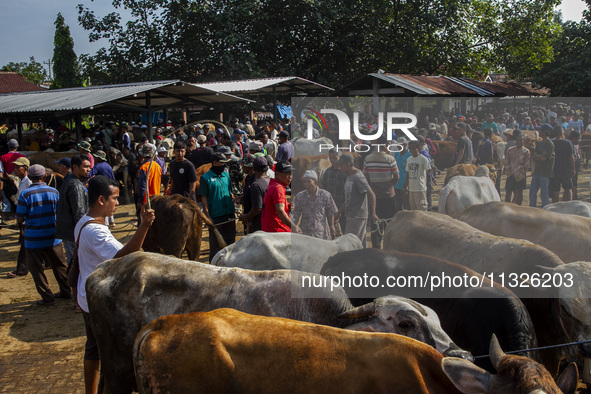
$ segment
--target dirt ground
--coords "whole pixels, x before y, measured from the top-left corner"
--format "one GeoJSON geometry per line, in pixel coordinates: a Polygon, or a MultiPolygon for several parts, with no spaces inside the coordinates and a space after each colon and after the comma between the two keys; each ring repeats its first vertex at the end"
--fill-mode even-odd
{"type": "MultiPolygon", "coordinates": [[[[40,299],[30,275],[13,279],[6,278],[6,274],[14,269],[19,248],[17,231],[13,229],[1,229],[0,242],[0,392],[15,393],[82,393],[84,389],[82,365],[85,339],[84,326],[81,315],[74,312],[71,300],[57,300],[55,305],[48,307],[37,306],[34,302],[40,299]]],[[[134,220],[134,205],[119,206],[115,217],[117,226],[113,230],[114,235],[123,242],[129,239],[135,230],[131,224],[134,220]]],[[[590,201],[589,176],[591,171],[585,170],[579,177],[579,200],[590,201]]],[[[200,261],[206,261],[208,252],[208,239],[204,233],[204,242],[202,248],[200,261]]],[[[50,270],[46,272],[52,289],[57,289],[57,285],[50,270]]],[[[434,190],[433,199],[436,206],[438,187],[434,190]]],[[[441,186],[445,174],[440,174],[437,179],[441,186]]],[[[524,194],[524,206],[528,203],[527,190],[524,194]]]]}

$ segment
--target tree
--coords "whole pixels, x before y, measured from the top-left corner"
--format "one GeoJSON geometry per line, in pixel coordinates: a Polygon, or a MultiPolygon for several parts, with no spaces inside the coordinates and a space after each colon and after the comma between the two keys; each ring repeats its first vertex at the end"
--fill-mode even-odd
{"type": "Polygon", "coordinates": [[[55,32],[54,41],[53,68],[54,78],[50,88],[64,88],[81,86],[80,75],[79,76],[77,57],[74,51],[74,43],[70,33],[69,28],[65,23],[61,13],[58,13],[55,23],[56,28],[55,32]]]}
{"type": "Polygon", "coordinates": [[[40,63],[36,62],[34,57],[31,57],[29,63],[24,62],[18,63],[11,62],[6,65],[2,67],[1,71],[7,71],[16,72],[24,77],[28,81],[37,84],[41,84],[46,81],[47,77],[47,73],[44,67],[40,63]]]}

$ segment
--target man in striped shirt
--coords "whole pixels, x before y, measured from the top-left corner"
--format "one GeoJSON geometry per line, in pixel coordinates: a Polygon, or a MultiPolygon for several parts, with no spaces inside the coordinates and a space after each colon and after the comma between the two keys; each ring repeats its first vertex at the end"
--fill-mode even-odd
{"type": "Polygon", "coordinates": [[[37,290],[42,298],[36,304],[48,306],[55,304],[55,298],[71,299],[71,293],[67,281],[67,267],[61,240],[55,238],[56,232],[56,212],[59,195],[57,190],[46,185],[43,181],[45,177],[45,168],[37,164],[30,167],[28,176],[32,183],[29,187],[20,194],[16,212],[16,217],[19,224],[25,223],[24,240],[26,251],[26,260],[37,290]],[[60,289],[59,293],[54,295],[50,289],[44,270],[44,266],[51,267],[60,289]]]}
{"type": "MultiPolygon", "coordinates": [[[[399,172],[395,158],[388,154],[386,146],[387,141],[383,139],[378,141],[377,150],[366,157],[363,168],[363,172],[372,190],[376,196],[376,214],[380,219],[391,220],[396,212],[395,209],[395,194],[394,187],[398,181],[399,177],[399,172]]],[[[387,222],[372,223],[371,239],[373,248],[381,248],[382,235],[387,223],[387,222]]]]}

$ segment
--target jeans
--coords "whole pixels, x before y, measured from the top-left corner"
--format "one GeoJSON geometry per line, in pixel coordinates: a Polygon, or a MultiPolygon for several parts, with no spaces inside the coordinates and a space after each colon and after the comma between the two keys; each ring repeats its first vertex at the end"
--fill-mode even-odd
{"type": "Polygon", "coordinates": [[[538,188],[540,191],[540,196],[542,204],[541,206],[542,208],[549,204],[549,182],[550,178],[533,175],[530,186],[529,197],[529,207],[537,207],[537,196],[538,188]]]}

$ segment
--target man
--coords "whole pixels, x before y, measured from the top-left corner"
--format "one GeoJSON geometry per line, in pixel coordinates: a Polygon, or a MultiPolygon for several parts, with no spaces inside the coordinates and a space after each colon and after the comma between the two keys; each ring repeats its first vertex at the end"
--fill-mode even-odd
{"type": "Polygon", "coordinates": [[[195,149],[188,158],[190,162],[194,165],[195,169],[197,169],[203,165],[211,163],[213,157],[214,151],[210,146],[206,146],[207,142],[207,137],[204,135],[199,135],[197,138],[197,142],[199,146],[195,148],[195,149]]]}
{"type": "Polygon", "coordinates": [[[258,135],[258,140],[262,143],[263,147],[263,151],[262,152],[266,155],[270,155],[275,161],[275,157],[277,152],[277,145],[275,141],[270,139],[269,138],[268,134],[264,132],[263,132],[258,135]]]}
{"type": "Polygon", "coordinates": [[[70,176],[66,178],[60,190],[60,196],[57,207],[56,238],[62,239],[69,267],[75,250],[75,240],[74,229],[78,221],[85,215],[88,210],[88,196],[84,185],[90,175],[90,163],[86,155],[78,154],[71,158],[72,171],[70,176]]]}
{"type": "Polygon", "coordinates": [[[499,134],[498,125],[494,122],[494,118],[493,114],[488,114],[485,121],[481,124],[480,130],[484,131],[487,128],[491,128],[492,130],[495,134],[499,134]]]}
{"type": "Polygon", "coordinates": [[[19,158],[24,158],[27,157],[17,151],[19,144],[16,139],[10,139],[7,144],[8,146],[9,152],[1,156],[0,159],[5,175],[12,174],[14,170],[15,166],[14,162],[19,158]]]}
{"type": "Polygon", "coordinates": [[[86,141],[82,141],[77,145],[79,149],[79,153],[88,156],[88,160],[90,161],[90,166],[91,170],[94,167],[95,163],[93,155],[91,153],[92,148],[90,143],[86,141]]]}
{"type": "MultiPolygon", "coordinates": [[[[218,146],[218,152],[223,154],[229,161],[227,165],[228,173],[230,177],[231,189],[232,193],[235,197],[239,197],[243,196],[244,192],[243,186],[244,176],[244,172],[241,164],[238,158],[233,155],[232,149],[228,146],[218,146]]],[[[227,144],[231,144],[234,142],[231,141],[227,144]]]]}
{"type": "MultiPolygon", "coordinates": [[[[29,160],[25,157],[20,157],[13,162],[13,169],[14,167],[13,175],[19,179],[17,199],[32,183],[28,176],[30,164],[29,160]]],[[[20,246],[19,253],[17,259],[17,265],[15,270],[7,274],[7,278],[15,278],[19,276],[27,275],[29,271],[26,260],[26,248],[24,242],[24,234],[22,224],[17,221],[20,228],[19,242],[20,246]]],[[[17,204],[17,210],[18,208],[18,202],[17,204]]]]}
{"type": "MultiPolygon", "coordinates": [[[[198,194],[201,198],[201,201],[204,214],[210,218],[216,226],[225,241],[228,245],[234,243],[236,234],[234,197],[231,192],[231,187],[229,174],[225,171],[226,165],[229,161],[222,153],[216,152],[213,157],[213,161],[211,169],[201,176],[198,194]]],[[[210,263],[220,247],[215,236],[210,232],[209,240],[210,244],[209,259],[210,263]]]]}
{"type": "Polygon", "coordinates": [[[349,153],[344,153],[338,162],[340,171],[347,175],[347,179],[344,187],[345,195],[345,201],[339,209],[339,213],[346,215],[346,226],[345,233],[351,233],[357,235],[366,249],[367,246],[366,228],[369,215],[371,214],[371,219],[375,224],[379,219],[375,212],[376,198],[363,173],[354,167],[354,157],[349,153]]]}
{"type": "Polygon", "coordinates": [[[363,167],[363,173],[376,197],[376,213],[379,218],[386,221],[377,222],[372,225],[371,238],[373,248],[381,248],[382,235],[388,222],[393,218],[396,212],[395,207],[395,191],[394,187],[399,179],[399,172],[395,158],[387,153],[386,142],[385,138],[378,140],[377,150],[366,157],[363,167]]]}
{"type": "Polygon", "coordinates": [[[275,169],[275,178],[271,179],[265,195],[263,208],[261,215],[261,226],[263,231],[268,232],[292,232],[301,233],[301,229],[296,224],[292,223],[290,216],[290,204],[287,203],[286,188],[291,182],[292,176],[292,165],[287,161],[281,161],[276,164],[275,169]]]}
{"type": "Polygon", "coordinates": [[[166,163],[167,149],[161,145],[157,150],[157,154],[154,160],[160,167],[162,171],[161,176],[161,180],[165,190],[167,189],[170,181],[170,176],[167,170],[166,163]]]}
{"type": "Polygon", "coordinates": [[[151,145],[145,144],[139,153],[143,158],[143,162],[138,171],[137,180],[137,187],[138,191],[136,204],[137,208],[137,213],[138,219],[140,209],[147,201],[147,199],[153,195],[160,195],[161,179],[161,169],[159,165],[151,160],[154,153],[154,150],[151,145]]]}
{"type": "Polygon", "coordinates": [[[128,243],[124,246],[112,235],[105,223],[105,218],[114,215],[118,204],[119,190],[117,182],[100,175],[90,179],[88,186],[89,210],[77,223],[74,231],[79,242],[78,255],[80,271],[77,286],[78,293],[77,298],[84,319],[87,339],[84,356],[84,380],[87,393],[97,393],[100,360],[95,337],[92,330],[86,297],[85,282],[97,265],[109,259],[121,257],[140,250],[146,235],[155,218],[153,210],[149,210],[144,206],[141,210],[141,221],[136,232],[128,243]]]}
{"type": "Polygon", "coordinates": [[[530,163],[530,157],[531,155],[528,149],[523,146],[524,137],[522,133],[516,134],[514,131],[513,135],[515,143],[516,144],[507,151],[505,168],[507,176],[506,185],[506,194],[505,201],[521,205],[523,198],[523,192],[526,188],[526,172],[530,163]],[[514,194],[512,201],[511,199],[511,194],[514,194]]]}
{"type": "Polygon", "coordinates": [[[268,166],[267,160],[261,156],[253,159],[252,163],[248,163],[252,155],[246,155],[244,168],[252,168],[254,172],[255,180],[247,189],[245,186],[244,203],[244,210],[245,214],[241,215],[238,219],[244,222],[247,228],[247,234],[257,231],[262,230],[261,219],[261,214],[263,207],[264,198],[271,179],[267,176],[268,166]]]}
{"type": "MultiPolygon", "coordinates": [[[[325,170],[320,183],[320,187],[330,193],[338,208],[344,203],[344,186],[346,182],[347,176],[339,170],[339,167],[337,163],[339,158],[337,148],[332,148],[328,154],[328,158],[331,164],[329,168],[325,170]]],[[[346,227],[346,217],[337,213],[335,216],[335,227],[336,235],[341,234],[346,227]]]]}
{"type": "Polygon", "coordinates": [[[471,164],[473,157],[472,144],[470,139],[467,135],[467,131],[465,123],[459,122],[456,127],[459,133],[459,138],[457,142],[456,152],[455,157],[456,157],[454,165],[461,164],[471,164]]]}
{"type": "Polygon", "coordinates": [[[543,124],[538,132],[543,141],[536,141],[535,152],[531,155],[533,166],[529,195],[529,207],[537,207],[537,193],[540,189],[541,207],[543,208],[549,204],[549,184],[550,180],[553,176],[553,170],[555,157],[554,144],[550,141],[549,136],[552,131],[552,127],[548,124],[543,124]]]}
{"type": "Polygon", "coordinates": [[[318,188],[318,177],[315,171],[309,170],[304,173],[303,180],[303,184],[305,189],[297,194],[293,202],[294,209],[293,210],[294,223],[299,223],[303,234],[314,237],[327,240],[335,239],[334,215],[339,211],[330,193],[325,190],[318,188]]]}
{"type": "Polygon", "coordinates": [[[294,155],[294,150],[293,146],[289,140],[289,132],[282,130],[279,134],[279,142],[280,144],[277,150],[276,158],[275,156],[276,161],[283,161],[285,160],[291,162],[291,160],[294,155]]]}
{"type": "Polygon", "coordinates": [[[54,304],[56,298],[71,299],[71,293],[67,283],[67,268],[60,239],[56,239],[56,214],[59,195],[57,190],[46,185],[43,181],[45,177],[45,167],[35,164],[29,168],[28,176],[33,184],[20,194],[16,214],[17,222],[21,225],[25,222],[24,243],[26,250],[26,261],[37,290],[43,299],[37,301],[37,305],[50,306],[54,304]],[[54,295],[50,289],[44,271],[44,267],[51,267],[61,293],[54,295]]]}
{"type": "Polygon", "coordinates": [[[58,164],[58,172],[59,173],[64,177],[64,181],[69,177],[72,171],[71,160],[71,158],[63,158],[56,162],[54,163],[58,164]]]}
{"type": "Polygon", "coordinates": [[[553,177],[550,179],[549,188],[552,195],[552,202],[555,203],[559,201],[559,197],[561,186],[564,189],[562,201],[572,201],[572,190],[573,186],[572,179],[576,172],[574,149],[572,142],[568,139],[564,139],[564,132],[562,127],[558,126],[552,129],[552,137],[554,138],[555,158],[553,173],[553,177]]]}
{"type": "Polygon", "coordinates": [[[102,150],[98,150],[98,151],[92,154],[95,158],[95,165],[92,169],[90,173],[91,178],[97,175],[103,175],[111,179],[115,179],[112,168],[107,161],[106,153],[102,150]]]}
{"type": "Polygon", "coordinates": [[[406,168],[407,176],[405,181],[404,190],[409,196],[410,209],[415,210],[428,211],[427,190],[427,173],[432,168],[428,158],[419,152],[420,147],[418,141],[410,141],[408,145],[411,155],[406,162],[406,168]]]}
{"type": "Polygon", "coordinates": [[[170,163],[170,171],[171,179],[170,194],[178,194],[189,198],[196,201],[195,189],[197,178],[196,170],[193,164],[189,161],[185,159],[186,149],[185,143],[177,141],[174,146],[174,150],[175,160],[170,163]]]}
{"type": "Polygon", "coordinates": [[[483,129],[484,138],[479,141],[477,150],[476,155],[476,164],[480,165],[489,164],[494,164],[493,148],[494,150],[493,144],[491,140],[493,129],[489,127],[483,129]]]}
{"type": "Polygon", "coordinates": [[[403,191],[406,181],[407,174],[406,167],[406,163],[411,154],[408,150],[408,144],[406,138],[400,136],[397,140],[397,144],[401,146],[402,150],[399,152],[395,152],[395,160],[396,160],[399,173],[399,179],[395,186],[395,212],[398,212],[404,209],[410,210],[410,206],[409,195],[403,191]]]}

